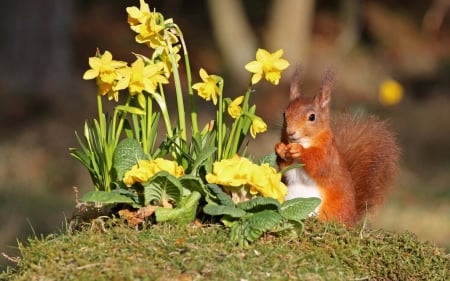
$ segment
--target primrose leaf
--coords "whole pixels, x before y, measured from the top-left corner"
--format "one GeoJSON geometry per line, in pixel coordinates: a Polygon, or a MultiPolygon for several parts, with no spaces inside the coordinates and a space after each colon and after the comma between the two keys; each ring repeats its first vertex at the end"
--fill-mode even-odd
{"type": "Polygon", "coordinates": [[[204,207],[203,211],[207,214],[213,216],[219,216],[226,215],[233,218],[238,218],[243,217],[246,213],[244,210],[237,208],[233,206],[217,205],[212,204],[208,204],[204,207]]]}
{"type": "Polygon", "coordinates": [[[182,197],[183,191],[183,187],[181,183],[177,178],[165,171],[160,171],[147,182],[144,186],[144,201],[145,205],[153,204],[155,200],[157,205],[162,205],[163,202],[167,202],[172,201],[176,204],[180,203],[182,197]]]}
{"type": "Polygon", "coordinates": [[[193,176],[185,175],[179,179],[183,187],[187,189],[192,192],[196,191],[200,193],[207,203],[212,203],[213,201],[214,196],[199,177],[195,176],[193,176]]]}
{"type": "Polygon", "coordinates": [[[286,219],[295,221],[300,222],[305,219],[314,211],[316,207],[320,205],[321,199],[313,197],[311,198],[296,198],[288,200],[283,203],[280,208],[280,213],[282,217],[286,219]]]}
{"type": "Polygon", "coordinates": [[[229,206],[233,206],[234,208],[234,204],[230,196],[221,189],[218,185],[214,184],[207,184],[207,186],[216,197],[218,202],[217,203],[221,205],[229,206]]]}
{"type": "Polygon", "coordinates": [[[158,222],[173,221],[177,223],[183,224],[187,224],[191,222],[195,219],[197,207],[202,194],[194,190],[191,194],[183,198],[179,204],[180,206],[172,209],[168,208],[163,208],[161,207],[156,209],[155,212],[156,221],[158,222]]]}
{"type": "Polygon", "coordinates": [[[265,233],[273,228],[281,222],[282,218],[278,212],[273,210],[266,210],[259,212],[255,213],[250,216],[246,216],[242,218],[238,223],[234,224],[231,228],[231,240],[238,242],[241,246],[245,246],[261,237],[265,233]]]}
{"type": "Polygon", "coordinates": [[[200,154],[196,157],[194,162],[192,166],[192,169],[191,174],[193,174],[197,173],[201,165],[203,165],[208,159],[217,149],[218,148],[212,147],[206,147],[208,148],[204,148],[200,154]]]}
{"type": "Polygon", "coordinates": [[[148,159],[139,142],[135,139],[130,139],[128,138],[121,141],[117,146],[114,153],[113,158],[113,167],[116,171],[117,180],[121,180],[123,177],[126,171],[130,170],[135,164],[137,164],[138,160],[143,160],[148,159]]]}
{"type": "Polygon", "coordinates": [[[95,191],[91,191],[89,192],[88,192],[82,196],[81,201],[88,202],[95,202],[107,204],[121,203],[125,203],[134,204],[135,202],[129,197],[124,195],[117,192],[95,191]]]}
{"type": "Polygon", "coordinates": [[[275,152],[273,152],[265,155],[258,160],[260,161],[258,161],[260,165],[266,163],[270,165],[272,167],[276,167],[276,160],[277,156],[275,152]]]}
{"type": "Polygon", "coordinates": [[[246,211],[254,213],[257,212],[270,209],[271,210],[276,210],[280,207],[280,203],[275,199],[267,197],[265,197],[257,196],[247,201],[241,202],[236,205],[237,207],[246,211]]]}

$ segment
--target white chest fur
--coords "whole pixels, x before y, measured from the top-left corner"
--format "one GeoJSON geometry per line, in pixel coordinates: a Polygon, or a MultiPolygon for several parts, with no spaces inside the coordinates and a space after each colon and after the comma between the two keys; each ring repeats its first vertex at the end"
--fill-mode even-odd
{"type": "MultiPolygon", "coordinates": [[[[320,192],[316,182],[307,174],[303,168],[295,168],[287,171],[284,175],[286,181],[287,189],[287,195],[285,196],[285,200],[296,198],[309,198],[314,197],[322,199],[322,196],[320,192]]],[[[317,213],[320,208],[320,205],[316,208],[315,213],[317,213]]]]}

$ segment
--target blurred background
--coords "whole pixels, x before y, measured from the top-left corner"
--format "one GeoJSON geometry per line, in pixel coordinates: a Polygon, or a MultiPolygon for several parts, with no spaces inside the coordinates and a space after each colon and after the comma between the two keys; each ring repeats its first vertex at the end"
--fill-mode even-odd
{"type": "MultiPolygon", "coordinates": [[[[210,73],[222,75],[225,80],[225,94],[232,97],[243,94],[250,77],[242,67],[254,58],[256,49],[261,47],[273,52],[282,47],[291,65],[278,87],[260,82],[251,98],[258,105],[257,112],[269,124],[269,131],[250,143],[250,152],[257,157],[271,152],[279,137],[283,110],[287,103],[289,77],[296,63],[303,64],[302,91],[312,94],[317,93],[324,72],[331,67],[337,71],[337,82],[333,98],[333,108],[338,111],[361,111],[387,118],[396,132],[403,151],[399,176],[386,204],[370,222],[371,226],[396,231],[408,231],[450,250],[450,107],[450,0],[382,1],[340,1],[198,0],[150,0],[150,7],[173,19],[182,28],[187,43],[195,82],[199,80],[197,70],[202,66],[210,73]]],[[[131,51],[149,55],[149,49],[135,43],[134,36],[127,23],[125,8],[132,5],[139,6],[139,1],[83,0],[16,0],[4,2],[0,13],[0,251],[12,256],[17,254],[17,240],[26,242],[26,237],[57,232],[64,228],[64,221],[71,216],[75,201],[73,186],[79,187],[81,193],[91,190],[92,186],[88,174],[80,164],[68,155],[68,148],[76,146],[74,131],[81,131],[84,122],[95,117],[95,83],[81,78],[88,65],[88,57],[94,55],[96,49],[111,51],[116,60],[134,61],[131,51]]],[[[206,123],[214,109],[205,103],[202,107],[201,121],[206,123]]],[[[7,260],[0,256],[0,266],[7,265],[7,260]]]]}

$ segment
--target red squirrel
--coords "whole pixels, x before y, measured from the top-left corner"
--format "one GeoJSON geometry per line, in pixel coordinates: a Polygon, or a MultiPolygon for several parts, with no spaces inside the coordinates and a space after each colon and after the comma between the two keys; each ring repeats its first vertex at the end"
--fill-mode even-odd
{"type": "Polygon", "coordinates": [[[283,176],[283,180],[288,188],[287,200],[297,197],[320,197],[321,203],[316,210],[319,220],[340,222],[353,227],[366,215],[367,211],[373,209],[382,203],[390,185],[395,177],[400,150],[392,132],[388,130],[386,122],[372,116],[366,117],[343,114],[330,117],[330,108],[331,93],[334,82],[334,74],[328,70],[319,93],[313,97],[304,97],[299,90],[299,70],[296,70],[290,86],[290,101],[284,113],[284,121],[280,142],[275,145],[278,167],[282,169],[296,163],[304,165],[300,168],[289,169],[283,176]]]}

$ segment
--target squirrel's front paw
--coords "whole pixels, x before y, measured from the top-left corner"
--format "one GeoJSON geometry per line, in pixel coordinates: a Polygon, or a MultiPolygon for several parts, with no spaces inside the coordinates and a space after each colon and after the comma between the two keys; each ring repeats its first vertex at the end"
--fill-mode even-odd
{"type": "Polygon", "coordinates": [[[275,145],[275,151],[278,157],[280,157],[282,159],[286,160],[286,156],[287,148],[286,144],[282,143],[284,142],[280,142],[275,145]]]}
{"type": "Polygon", "coordinates": [[[287,149],[285,153],[285,155],[287,158],[296,159],[300,158],[302,154],[302,150],[304,148],[298,143],[291,143],[285,148],[287,149]]]}

